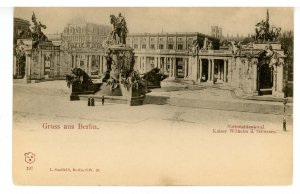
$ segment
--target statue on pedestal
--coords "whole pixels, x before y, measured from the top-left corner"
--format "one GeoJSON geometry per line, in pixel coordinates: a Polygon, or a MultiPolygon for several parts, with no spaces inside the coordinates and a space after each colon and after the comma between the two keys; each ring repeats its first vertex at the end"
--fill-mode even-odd
{"type": "Polygon", "coordinates": [[[113,30],[112,30],[111,34],[117,45],[118,44],[125,45],[126,43],[126,37],[128,32],[127,27],[127,25],[124,17],[123,17],[120,12],[117,18],[115,15],[110,15],[110,22],[113,26],[113,30]]]}
{"type": "Polygon", "coordinates": [[[269,13],[267,9],[267,14],[266,21],[263,20],[259,22],[254,26],[256,26],[255,30],[256,34],[255,33],[254,39],[257,41],[271,41],[273,42],[278,40],[278,37],[281,31],[281,29],[282,28],[273,26],[270,29],[269,18],[269,13]]]}
{"type": "Polygon", "coordinates": [[[32,20],[32,21],[34,25],[32,28],[32,40],[35,41],[39,41],[37,42],[44,41],[48,41],[48,39],[46,35],[42,32],[42,28],[45,29],[46,29],[46,25],[42,24],[39,20],[38,22],[37,19],[34,12],[33,11],[32,20]]]}

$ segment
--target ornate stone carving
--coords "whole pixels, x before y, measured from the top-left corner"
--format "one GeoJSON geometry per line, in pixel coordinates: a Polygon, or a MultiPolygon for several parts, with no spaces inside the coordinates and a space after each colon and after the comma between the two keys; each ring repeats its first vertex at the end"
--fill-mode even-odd
{"type": "Polygon", "coordinates": [[[241,52],[241,47],[242,49],[241,42],[234,41],[230,41],[230,49],[231,49],[233,54],[240,54],[241,52]]]}
{"type": "Polygon", "coordinates": [[[269,19],[269,13],[267,9],[267,14],[266,21],[263,20],[257,23],[256,25],[255,32],[256,32],[255,37],[254,37],[256,41],[277,41],[278,39],[278,37],[281,31],[281,28],[279,27],[271,26],[270,28],[269,19]]]}
{"type": "Polygon", "coordinates": [[[39,21],[37,19],[34,12],[33,11],[32,20],[32,21],[34,25],[32,28],[32,40],[35,41],[39,41],[37,42],[44,41],[48,41],[48,39],[44,33],[42,32],[42,28],[45,29],[46,29],[46,25],[43,24],[39,21]]]}
{"type": "Polygon", "coordinates": [[[202,46],[201,50],[212,50],[213,48],[212,41],[210,41],[206,36],[203,43],[203,48],[202,46]]]}

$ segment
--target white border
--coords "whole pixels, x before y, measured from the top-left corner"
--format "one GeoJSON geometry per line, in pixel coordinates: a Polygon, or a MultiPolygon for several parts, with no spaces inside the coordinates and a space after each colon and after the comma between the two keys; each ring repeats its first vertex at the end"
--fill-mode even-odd
{"type": "Polygon", "coordinates": [[[261,7],[266,6],[270,7],[271,6],[278,6],[285,7],[289,6],[292,7],[297,6],[296,0],[250,0],[246,1],[234,0],[177,0],[170,1],[166,0],[121,0],[108,1],[90,0],[38,0],[37,0],[12,0],[8,1],[0,1],[0,7],[12,7],[16,6],[37,7],[41,6],[70,7],[94,7],[98,6],[107,7],[111,6],[118,7],[126,6],[131,7],[149,6],[155,7],[159,6],[168,7],[181,7],[210,6],[218,7],[227,6],[239,7],[241,6],[248,7],[259,6],[261,7]]]}
{"type": "Polygon", "coordinates": [[[300,73],[298,64],[300,64],[299,56],[300,46],[299,37],[300,31],[299,27],[300,23],[300,5],[299,1],[285,0],[286,1],[272,0],[259,0],[239,1],[209,0],[203,1],[195,0],[183,1],[185,0],[175,1],[150,0],[129,1],[119,0],[111,1],[73,0],[13,0],[9,1],[0,1],[0,92],[0,179],[0,189],[1,193],[20,193],[24,194],[41,193],[53,193],[57,194],[64,193],[70,193],[74,194],[81,193],[86,193],[90,194],[97,193],[120,193],[124,194],[157,193],[164,193],[168,194],[181,193],[225,193],[236,194],[270,193],[274,194],[299,193],[300,189],[299,166],[300,143],[300,138],[298,130],[300,126],[298,117],[299,111],[299,103],[298,99],[299,93],[299,89],[294,86],[294,181],[292,186],[251,187],[195,187],[48,187],[14,186],[12,183],[12,147],[12,135],[11,131],[12,125],[12,69],[11,65],[12,61],[12,41],[13,9],[10,7],[23,6],[35,6],[78,7],[82,6],[86,7],[97,6],[151,6],[179,7],[182,6],[186,7],[193,6],[216,6],[220,7],[225,6],[237,7],[241,6],[245,7],[250,6],[268,7],[273,6],[277,7],[284,6],[295,7],[295,21],[294,19],[295,29],[294,33],[295,35],[295,52],[294,73],[295,71],[294,85],[298,86],[300,73]]]}

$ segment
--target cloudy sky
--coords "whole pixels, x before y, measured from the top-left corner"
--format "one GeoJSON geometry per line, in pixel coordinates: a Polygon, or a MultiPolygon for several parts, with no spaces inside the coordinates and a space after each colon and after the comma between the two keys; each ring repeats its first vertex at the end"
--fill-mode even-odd
{"type": "MultiPolygon", "coordinates": [[[[121,13],[126,19],[129,31],[132,33],[143,32],[155,33],[164,31],[165,32],[199,32],[207,34],[209,33],[210,26],[216,25],[222,27],[224,36],[228,35],[234,35],[238,34],[242,35],[246,35],[250,33],[254,33],[254,25],[261,20],[266,18],[266,12],[267,8],[196,8],[15,8],[13,16],[26,19],[30,21],[33,10],[37,17],[43,24],[47,25],[46,34],[61,33],[65,25],[73,18],[83,18],[87,21],[100,24],[105,24],[109,25],[109,15],[121,13]]],[[[269,8],[270,20],[271,25],[279,26],[284,30],[293,30],[293,8],[272,8],[269,8]]]]}

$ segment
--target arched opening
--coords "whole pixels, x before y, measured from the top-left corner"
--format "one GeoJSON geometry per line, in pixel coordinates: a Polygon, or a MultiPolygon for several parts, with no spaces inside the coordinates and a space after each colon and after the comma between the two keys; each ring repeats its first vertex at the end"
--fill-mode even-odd
{"type": "Polygon", "coordinates": [[[269,64],[265,63],[261,65],[258,70],[258,87],[259,95],[270,95],[272,94],[273,78],[273,72],[271,67],[269,67],[269,64]]]}
{"type": "Polygon", "coordinates": [[[204,59],[202,60],[201,58],[202,62],[202,69],[201,82],[207,82],[208,78],[208,60],[204,59]]]}

